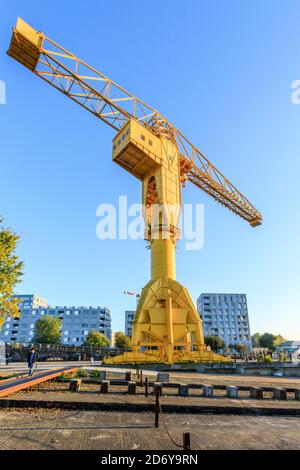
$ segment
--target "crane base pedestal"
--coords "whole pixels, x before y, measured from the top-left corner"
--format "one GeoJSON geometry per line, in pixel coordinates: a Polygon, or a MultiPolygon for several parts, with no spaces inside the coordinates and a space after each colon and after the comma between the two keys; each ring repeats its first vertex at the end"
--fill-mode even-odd
{"type": "Polygon", "coordinates": [[[167,277],[160,277],[149,282],[142,291],[133,324],[132,345],[132,351],[113,357],[104,359],[104,364],[120,364],[124,363],[135,364],[163,364],[186,363],[215,362],[232,362],[230,358],[215,353],[206,349],[203,335],[202,322],[187,289],[174,279],[167,277]]]}
{"type": "Polygon", "coordinates": [[[163,358],[159,355],[154,354],[154,351],[144,352],[136,352],[132,351],[130,352],[126,352],[120,355],[113,357],[104,359],[103,363],[108,365],[133,364],[184,364],[193,363],[191,364],[200,363],[218,362],[227,363],[231,363],[232,361],[230,358],[217,354],[211,351],[195,351],[176,357],[175,354],[171,363],[168,362],[163,358]]]}

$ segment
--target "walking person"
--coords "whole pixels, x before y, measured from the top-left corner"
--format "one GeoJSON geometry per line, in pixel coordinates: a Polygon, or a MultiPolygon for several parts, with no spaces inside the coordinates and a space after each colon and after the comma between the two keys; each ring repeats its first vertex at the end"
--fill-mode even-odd
{"type": "Polygon", "coordinates": [[[29,370],[28,377],[32,377],[33,375],[33,369],[36,359],[36,354],[35,349],[36,348],[32,347],[28,354],[27,363],[28,361],[28,366],[29,370]]]}
{"type": "Polygon", "coordinates": [[[12,359],[11,356],[10,352],[6,352],[6,365],[9,365],[9,363],[11,360],[12,359]]]}

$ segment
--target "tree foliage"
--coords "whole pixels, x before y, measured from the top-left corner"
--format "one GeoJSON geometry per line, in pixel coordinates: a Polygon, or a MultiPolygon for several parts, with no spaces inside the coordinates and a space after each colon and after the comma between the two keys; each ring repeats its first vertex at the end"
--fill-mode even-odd
{"type": "Polygon", "coordinates": [[[131,340],[129,336],[127,336],[122,332],[116,332],[115,335],[115,343],[116,347],[124,349],[127,349],[131,347],[131,340]]]}
{"type": "Polygon", "coordinates": [[[283,343],[287,341],[287,339],[283,338],[280,334],[276,336],[274,341],[273,346],[276,347],[283,343]]]}
{"type": "Polygon", "coordinates": [[[93,330],[89,332],[85,339],[85,343],[84,344],[88,346],[101,347],[105,347],[109,345],[110,343],[109,339],[103,334],[97,331],[93,330]]]}
{"type": "Polygon", "coordinates": [[[267,333],[267,332],[260,336],[260,337],[259,341],[260,347],[269,349],[273,348],[273,345],[276,338],[276,336],[270,333],[267,333]]]}
{"type": "Polygon", "coordinates": [[[252,335],[251,339],[253,348],[258,348],[260,347],[259,340],[261,335],[258,333],[254,333],[256,334],[252,335]]]}
{"type": "Polygon", "coordinates": [[[209,346],[210,346],[211,350],[217,352],[222,349],[224,349],[225,345],[224,341],[218,336],[206,336],[204,339],[206,345],[209,346]]]}
{"type": "Polygon", "coordinates": [[[18,315],[18,298],[11,299],[11,297],[14,293],[14,288],[20,280],[23,273],[23,263],[16,254],[16,248],[19,240],[19,236],[7,228],[3,226],[3,220],[0,216],[0,329],[7,315],[10,315],[14,317],[18,315]]]}
{"type": "Polygon", "coordinates": [[[59,344],[61,337],[61,320],[57,317],[49,315],[45,315],[40,318],[35,322],[34,331],[34,336],[33,341],[36,343],[59,344]]]}
{"type": "Polygon", "coordinates": [[[287,340],[280,335],[274,335],[270,333],[266,332],[261,335],[259,333],[255,333],[252,337],[252,343],[253,347],[258,348],[264,348],[272,350],[274,349],[281,344],[287,341],[287,340]]]}
{"type": "Polygon", "coordinates": [[[240,343],[236,343],[231,346],[237,351],[241,356],[243,356],[248,352],[248,348],[246,344],[240,343]]]}

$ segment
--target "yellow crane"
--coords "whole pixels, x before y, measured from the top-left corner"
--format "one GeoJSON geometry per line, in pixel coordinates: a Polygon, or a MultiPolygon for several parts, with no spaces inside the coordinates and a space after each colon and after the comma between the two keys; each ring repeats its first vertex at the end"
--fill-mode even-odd
{"type": "Polygon", "coordinates": [[[181,189],[186,181],[190,181],[254,227],[262,223],[262,216],[247,199],[179,130],[156,110],[139,99],[34,28],[19,18],[13,32],[8,54],[45,81],[86,109],[117,131],[113,141],[112,160],[142,182],[142,200],[145,208],[145,238],[151,247],[151,279],[142,291],[133,323],[132,351],[106,360],[106,363],[171,363],[213,361],[229,361],[226,357],[214,353],[205,346],[201,319],[186,288],[176,280],[175,263],[175,246],[180,234],[178,215],[172,208],[182,206],[181,189]],[[168,208],[168,224],[160,213],[154,217],[155,206],[168,208]]]}

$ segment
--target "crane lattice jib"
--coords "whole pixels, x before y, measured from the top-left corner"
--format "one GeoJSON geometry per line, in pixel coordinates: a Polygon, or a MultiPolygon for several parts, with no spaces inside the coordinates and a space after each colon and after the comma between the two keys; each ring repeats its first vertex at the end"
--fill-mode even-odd
{"type": "Polygon", "coordinates": [[[146,104],[104,75],[41,33],[37,32],[25,23],[19,19],[17,25],[13,30],[13,34],[8,54],[24,65],[41,78],[118,131],[131,119],[135,119],[157,136],[163,136],[177,145],[180,154],[182,180],[187,179],[207,193],[217,201],[254,226],[260,225],[263,217],[247,199],[184,135],[155,109],[146,104]]]}

